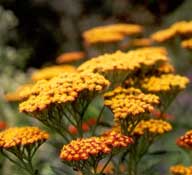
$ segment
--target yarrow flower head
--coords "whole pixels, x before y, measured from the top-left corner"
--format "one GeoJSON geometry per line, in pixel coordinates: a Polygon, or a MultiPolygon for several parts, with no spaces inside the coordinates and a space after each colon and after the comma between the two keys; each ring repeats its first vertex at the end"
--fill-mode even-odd
{"type": "Polygon", "coordinates": [[[85,58],[85,53],[81,51],[73,51],[75,52],[70,52],[64,53],[60,55],[56,58],[56,63],[60,64],[73,62],[76,61],[80,60],[84,58],[85,58]]]}
{"type": "Polygon", "coordinates": [[[87,94],[87,99],[90,92],[90,95],[100,93],[105,90],[109,83],[104,77],[98,74],[89,73],[87,74],[80,73],[82,74],[76,73],[64,73],[54,78],[49,81],[43,81],[37,82],[37,84],[32,87],[31,92],[31,93],[26,100],[21,103],[20,104],[19,108],[21,112],[25,112],[30,113],[41,111],[45,109],[52,104],[62,104],[75,101],[76,99],[85,93],[87,94]]]}
{"type": "Polygon", "coordinates": [[[151,37],[154,41],[159,42],[164,42],[168,40],[169,40],[178,35],[179,36],[192,34],[192,21],[181,21],[177,22],[169,27],[165,29],[158,31],[151,35],[151,37]]]}
{"type": "Polygon", "coordinates": [[[158,65],[160,65],[168,60],[167,54],[163,51],[165,50],[161,48],[150,47],[152,48],[144,48],[131,51],[127,52],[127,53],[119,51],[116,52],[111,54],[105,54],[92,59],[85,62],[76,69],[80,72],[91,72],[95,73],[96,72],[101,74],[104,76],[113,83],[113,82],[117,83],[124,81],[125,79],[128,75],[132,75],[136,72],[141,71],[144,67],[145,71],[148,67],[148,69],[156,67],[158,65]]]}
{"type": "Polygon", "coordinates": [[[178,75],[170,74],[164,74],[159,77],[154,76],[147,78],[143,81],[141,82],[142,88],[143,88],[149,92],[157,93],[162,92],[172,92],[173,90],[180,91],[186,88],[187,84],[189,83],[189,79],[186,77],[178,75]]]}
{"type": "Polygon", "coordinates": [[[47,132],[43,131],[36,127],[23,127],[17,128],[19,127],[13,127],[15,128],[10,128],[5,130],[0,133],[0,149],[8,149],[16,147],[25,146],[37,143],[39,143],[41,144],[47,140],[49,136],[47,132]]]}
{"type": "Polygon", "coordinates": [[[192,130],[188,131],[182,136],[178,139],[177,140],[176,142],[178,146],[182,147],[182,148],[191,150],[192,148],[192,130]]]}
{"type": "Polygon", "coordinates": [[[147,133],[154,136],[163,134],[170,131],[171,129],[172,131],[172,127],[171,124],[165,121],[156,119],[151,119],[147,120],[141,120],[134,129],[132,134],[136,136],[140,136],[145,134],[146,133],[147,133]]]}
{"type": "Polygon", "coordinates": [[[22,98],[21,94],[23,91],[23,96],[26,96],[28,90],[32,88],[31,87],[34,85],[32,84],[26,84],[19,86],[14,92],[10,92],[4,95],[4,99],[9,102],[17,102],[22,101],[23,97],[22,98]]]}
{"type": "Polygon", "coordinates": [[[192,173],[192,166],[187,167],[183,165],[174,165],[176,166],[171,166],[170,168],[170,172],[174,175],[191,175],[192,173]]]}
{"type": "Polygon", "coordinates": [[[142,93],[139,89],[131,88],[125,89],[121,87],[118,87],[113,90],[114,91],[109,92],[104,95],[105,99],[104,104],[110,108],[114,114],[115,120],[117,121],[121,119],[124,119],[128,117],[132,117],[137,116],[150,112],[154,109],[154,105],[156,105],[159,103],[159,99],[156,95],[150,94],[146,94],[142,93]]]}
{"type": "Polygon", "coordinates": [[[39,70],[37,70],[31,75],[31,79],[34,81],[43,80],[43,79],[48,80],[64,72],[73,72],[77,69],[73,66],[69,65],[61,65],[57,66],[52,66],[43,68],[39,70]]]}
{"type": "Polygon", "coordinates": [[[137,34],[142,32],[143,30],[142,26],[133,24],[113,24],[111,25],[101,26],[93,28],[88,30],[83,33],[83,37],[86,43],[89,44],[102,43],[115,42],[120,41],[126,36],[137,34]]]}
{"type": "MultiPolygon", "coordinates": [[[[127,148],[131,143],[132,145],[133,141],[130,137],[122,135],[119,133],[112,132],[112,133],[98,137],[83,138],[81,139],[73,140],[68,144],[63,146],[63,147],[60,154],[61,161],[62,160],[69,163],[73,163],[73,167],[75,164],[75,168],[80,169],[84,168],[85,167],[81,167],[79,162],[82,161],[86,161],[90,159],[89,163],[94,160],[96,161],[100,160],[106,156],[108,154],[112,153],[114,149],[116,149],[127,148]]],[[[93,165],[94,167],[94,161],[93,163],[92,167],[93,165]]]]}
{"type": "Polygon", "coordinates": [[[184,40],[181,42],[181,46],[184,48],[188,49],[192,49],[192,38],[186,40],[184,40]]]}

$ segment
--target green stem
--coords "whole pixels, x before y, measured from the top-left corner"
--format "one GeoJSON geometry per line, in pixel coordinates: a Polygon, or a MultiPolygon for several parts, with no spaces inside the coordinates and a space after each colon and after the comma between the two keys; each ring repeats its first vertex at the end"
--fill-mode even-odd
{"type": "Polygon", "coordinates": [[[94,135],[97,127],[102,116],[102,114],[105,108],[105,106],[103,106],[97,118],[96,123],[92,131],[92,137],[94,135]]]}
{"type": "Polygon", "coordinates": [[[113,154],[111,154],[108,160],[103,167],[99,174],[102,175],[105,169],[111,160],[113,156],[113,154]]]}

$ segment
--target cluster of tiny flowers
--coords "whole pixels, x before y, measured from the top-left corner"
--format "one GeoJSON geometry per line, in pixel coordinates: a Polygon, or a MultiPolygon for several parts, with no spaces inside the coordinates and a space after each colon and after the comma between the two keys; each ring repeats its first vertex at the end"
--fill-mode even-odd
{"type": "Polygon", "coordinates": [[[21,95],[20,95],[23,91],[23,96],[26,96],[33,85],[34,84],[26,84],[19,86],[14,92],[10,92],[4,95],[4,99],[9,102],[17,102],[22,100],[23,99],[21,95]]]}
{"type": "Polygon", "coordinates": [[[23,127],[17,128],[19,127],[13,127],[15,128],[10,128],[6,130],[1,132],[0,135],[0,148],[2,148],[7,149],[12,148],[16,146],[23,146],[36,143],[38,142],[41,143],[47,140],[49,136],[47,132],[43,131],[36,127],[23,127]]]}
{"type": "Polygon", "coordinates": [[[188,131],[176,141],[177,145],[183,148],[190,149],[192,149],[192,130],[188,131]]]}
{"type": "Polygon", "coordinates": [[[76,61],[80,60],[84,58],[85,58],[85,53],[80,51],[73,51],[75,52],[70,52],[64,53],[60,55],[56,58],[56,63],[60,64],[73,62],[76,61]]]}
{"type": "Polygon", "coordinates": [[[37,70],[31,75],[31,79],[34,81],[43,80],[43,79],[48,80],[60,74],[60,73],[67,72],[73,72],[77,69],[73,66],[69,65],[61,65],[57,66],[52,66],[43,68],[39,70],[37,70]]]}
{"type": "Polygon", "coordinates": [[[192,166],[187,167],[182,165],[174,165],[176,166],[171,166],[170,168],[170,172],[174,175],[191,175],[192,173],[192,166]]]}
{"type": "Polygon", "coordinates": [[[185,40],[181,42],[181,46],[184,48],[188,49],[192,49],[192,38],[185,40]]]}
{"type": "Polygon", "coordinates": [[[104,95],[105,99],[104,104],[110,108],[114,114],[115,120],[127,118],[129,116],[134,116],[146,113],[147,112],[151,112],[153,109],[154,111],[154,105],[158,104],[159,102],[159,97],[155,96],[157,95],[149,94],[145,94],[143,93],[138,89],[133,88],[125,89],[121,87],[118,87],[112,91],[107,93],[104,95]]]}
{"type": "Polygon", "coordinates": [[[149,119],[151,120],[141,120],[138,124],[134,129],[132,134],[135,135],[144,135],[145,131],[146,132],[153,135],[160,135],[165,133],[166,132],[170,132],[168,131],[172,130],[172,126],[168,122],[161,120],[153,119],[149,119]]]}
{"type": "Polygon", "coordinates": [[[130,24],[112,24],[114,25],[101,26],[93,28],[88,30],[83,33],[83,37],[86,43],[88,44],[103,43],[116,42],[121,40],[126,36],[140,33],[144,30],[143,29],[140,25],[130,24]]]}
{"type": "Polygon", "coordinates": [[[139,69],[143,69],[143,66],[152,67],[156,65],[158,63],[162,63],[167,62],[168,58],[166,54],[163,49],[150,47],[151,48],[139,49],[131,51],[130,51],[126,53],[119,51],[116,52],[111,54],[105,54],[92,59],[85,62],[76,69],[80,72],[97,72],[102,74],[106,74],[108,72],[127,71],[125,72],[131,73],[139,69]]]}
{"type": "Polygon", "coordinates": [[[105,79],[102,75],[90,73],[84,74],[86,73],[64,73],[48,81],[44,80],[43,80],[35,85],[27,99],[21,103],[20,102],[19,108],[20,112],[24,112],[29,113],[41,111],[47,108],[49,105],[54,104],[63,104],[68,102],[72,102],[76,100],[80,94],[86,92],[88,96],[90,94],[88,93],[95,94],[100,93],[108,87],[109,83],[109,81],[105,79]]]}
{"type": "Polygon", "coordinates": [[[192,21],[186,22],[188,21],[181,21],[179,22],[178,22],[170,26],[170,27],[163,30],[158,31],[151,35],[151,37],[154,41],[159,42],[163,42],[168,40],[176,36],[177,35],[183,35],[192,34],[192,21]]]}
{"type": "Polygon", "coordinates": [[[188,83],[189,83],[189,79],[186,77],[178,75],[170,74],[162,74],[160,77],[152,76],[143,80],[141,83],[142,88],[150,92],[158,93],[159,92],[169,92],[173,90],[181,90],[185,89],[188,83]]]}
{"type": "Polygon", "coordinates": [[[112,152],[113,148],[117,148],[126,147],[131,144],[133,143],[133,141],[130,137],[121,135],[116,133],[111,133],[110,135],[99,137],[84,138],[82,139],[73,140],[68,144],[63,146],[63,147],[60,154],[60,158],[65,161],[76,161],[85,160],[89,159],[90,156],[95,156],[99,155],[108,154],[111,152],[112,152]]]}

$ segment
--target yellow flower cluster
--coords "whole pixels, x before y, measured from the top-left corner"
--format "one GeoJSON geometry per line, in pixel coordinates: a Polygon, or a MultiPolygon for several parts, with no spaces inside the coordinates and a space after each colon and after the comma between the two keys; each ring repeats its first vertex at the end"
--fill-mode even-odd
{"type": "Polygon", "coordinates": [[[70,52],[64,53],[60,55],[56,58],[56,62],[59,64],[68,63],[75,61],[77,61],[81,59],[85,58],[85,53],[80,51],[73,51],[75,52],[70,52]]]}
{"type": "Polygon", "coordinates": [[[41,111],[47,108],[49,105],[54,104],[68,103],[75,101],[81,94],[85,92],[88,98],[89,93],[94,94],[100,93],[108,87],[109,83],[109,81],[105,79],[102,75],[91,73],[64,73],[48,81],[44,80],[37,82],[37,86],[36,84],[32,89],[30,94],[26,100],[21,103],[20,102],[19,108],[20,112],[32,113],[41,111]]]}
{"type": "Polygon", "coordinates": [[[19,127],[13,127],[15,128],[10,128],[6,130],[1,132],[0,135],[0,148],[2,148],[7,149],[12,148],[16,146],[23,146],[36,143],[39,142],[41,143],[47,140],[49,136],[47,132],[43,131],[36,127],[23,127],[17,128],[19,127]]]}
{"type": "Polygon", "coordinates": [[[177,35],[183,35],[192,34],[192,21],[186,22],[188,21],[180,21],[176,23],[170,26],[170,27],[163,30],[158,31],[151,35],[151,37],[154,41],[159,42],[163,42],[168,40],[176,36],[177,35]]]}
{"type": "Polygon", "coordinates": [[[31,79],[34,81],[36,81],[44,79],[48,80],[60,74],[60,73],[67,72],[73,72],[77,69],[73,66],[69,65],[60,65],[58,66],[54,66],[46,67],[36,71],[31,75],[31,79]]]}
{"type": "Polygon", "coordinates": [[[177,145],[183,148],[190,149],[192,149],[192,130],[188,131],[176,141],[177,145]]]}
{"type": "Polygon", "coordinates": [[[28,90],[34,85],[32,84],[26,84],[19,86],[14,92],[10,92],[6,94],[5,93],[4,99],[9,102],[15,102],[20,101],[22,100],[22,96],[20,96],[21,92],[25,92],[27,95],[27,90],[28,90]]]}
{"type": "Polygon", "coordinates": [[[143,68],[143,66],[152,67],[156,65],[158,63],[163,63],[168,61],[168,58],[166,54],[166,50],[163,48],[155,47],[152,47],[148,48],[144,48],[131,51],[130,51],[126,53],[119,51],[116,52],[111,54],[105,54],[92,59],[85,62],[76,69],[80,72],[97,72],[105,75],[110,72],[115,73],[113,72],[123,71],[128,73],[132,73],[137,70],[143,68]]]}
{"type": "Polygon", "coordinates": [[[192,38],[185,40],[181,42],[181,46],[184,48],[188,49],[192,49],[192,38]]]}
{"type": "Polygon", "coordinates": [[[178,75],[170,74],[163,74],[159,77],[154,76],[144,79],[141,83],[141,87],[150,92],[158,93],[159,92],[169,92],[173,90],[181,90],[185,89],[187,84],[189,83],[189,79],[186,77],[178,75]]]}
{"type": "Polygon", "coordinates": [[[125,89],[121,87],[118,87],[112,91],[105,94],[104,97],[105,97],[104,104],[110,108],[114,114],[115,120],[117,121],[120,119],[124,119],[128,117],[129,116],[134,116],[146,113],[147,112],[152,112],[150,111],[154,110],[154,105],[158,104],[159,102],[159,97],[155,96],[157,95],[149,94],[145,94],[143,93],[138,89],[133,88],[125,89]]]}
{"type": "Polygon", "coordinates": [[[171,166],[170,168],[170,172],[174,175],[191,175],[192,173],[192,166],[187,167],[182,165],[174,165],[176,166],[171,166]]]}
{"type": "Polygon", "coordinates": [[[76,161],[85,160],[89,159],[90,156],[95,156],[105,154],[109,154],[115,148],[128,147],[131,143],[132,145],[133,141],[132,138],[113,132],[115,133],[111,133],[108,135],[100,137],[95,137],[85,138],[81,139],[73,140],[68,144],[63,146],[63,147],[60,154],[60,158],[65,161],[76,161]]]}
{"type": "Polygon", "coordinates": [[[89,44],[101,43],[116,42],[121,40],[126,36],[132,35],[135,34],[141,33],[143,30],[142,26],[133,24],[111,24],[113,25],[102,26],[96,27],[88,30],[83,33],[83,37],[86,43],[89,44]]]}
{"type": "Polygon", "coordinates": [[[146,132],[153,135],[159,135],[164,134],[164,133],[169,131],[173,129],[172,128],[171,124],[165,121],[161,120],[153,119],[149,119],[151,120],[141,120],[134,129],[133,131],[133,135],[144,135],[145,131],[146,132]]]}

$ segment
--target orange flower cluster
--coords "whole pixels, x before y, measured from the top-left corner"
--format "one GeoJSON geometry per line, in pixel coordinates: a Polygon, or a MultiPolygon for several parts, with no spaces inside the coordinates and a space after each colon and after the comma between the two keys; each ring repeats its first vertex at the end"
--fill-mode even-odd
{"type": "Polygon", "coordinates": [[[23,127],[19,128],[15,127],[14,128],[10,128],[6,130],[1,132],[0,135],[0,148],[2,148],[7,149],[12,148],[16,146],[23,146],[36,143],[41,143],[47,140],[49,136],[47,132],[43,131],[36,127],[23,127]]]}
{"type": "Polygon", "coordinates": [[[81,59],[85,58],[85,53],[80,51],[73,51],[75,52],[70,52],[64,53],[57,57],[56,59],[56,63],[60,64],[74,62],[72,61],[77,61],[81,59]]]}
{"type": "Polygon", "coordinates": [[[149,38],[138,38],[140,39],[135,39],[131,40],[128,44],[130,46],[139,47],[143,47],[152,45],[152,40],[149,38]]]}
{"type": "Polygon", "coordinates": [[[179,146],[186,149],[190,149],[191,151],[192,147],[192,130],[191,130],[189,131],[188,131],[182,136],[178,139],[177,140],[176,142],[178,146],[179,146]]]}
{"type": "Polygon", "coordinates": [[[181,46],[184,48],[188,49],[192,49],[192,38],[185,40],[181,42],[181,46]]]}
{"type": "Polygon", "coordinates": [[[22,100],[22,96],[20,96],[21,91],[22,92],[25,92],[27,95],[27,90],[28,90],[34,85],[30,84],[25,84],[20,86],[13,92],[8,92],[10,93],[5,94],[4,99],[9,102],[14,102],[21,101],[22,100]]]}
{"type": "Polygon", "coordinates": [[[144,79],[141,83],[141,87],[150,92],[158,93],[159,92],[172,92],[173,90],[177,90],[179,91],[185,89],[188,83],[189,83],[189,79],[186,77],[178,75],[170,74],[163,74],[159,77],[154,76],[144,79]]]}
{"type": "Polygon", "coordinates": [[[160,65],[168,61],[168,58],[166,54],[166,50],[163,48],[156,47],[153,47],[149,48],[144,48],[131,51],[130,51],[126,53],[119,51],[116,52],[112,54],[105,54],[87,61],[81,65],[76,69],[80,72],[97,72],[102,74],[103,75],[112,82],[116,79],[122,79],[124,80],[127,76],[128,75],[133,73],[137,71],[137,70],[141,70],[145,68],[151,69],[160,65]]]}
{"type": "Polygon", "coordinates": [[[168,131],[172,130],[172,126],[168,122],[161,120],[153,119],[149,119],[151,120],[141,120],[138,124],[134,129],[133,131],[133,135],[144,135],[145,131],[146,132],[153,135],[160,135],[165,133],[166,132],[170,132],[168,131]]]}
{"type": "Polygon", "coordinates": [[[174,165],[176,166],[171,166],[170,168],[170,172],[174,175],[191,175],[192,173],[192,166],[187,167],[182,165],[174,165]]]}
{"type": "Polygon", "coordinates": [[[114,114],[115,120],[117,121],[120,119],[124,119],[128,117],[129,116],[137,116],[143,114],[147,112],[152,112],[150,111],[154,110],[154,105],[159,104],[159,97],[155,96],[157,95],[149,94],[145,94],[143,93],[138,89],[133,88],[125,89],[121,87],[117,87],[117,88],[110,92],[104,94],[105,99],[104,104],[110,108],[114,114]]]}
{"type": "Polygon", "coordinates": [[[106,136],[98,137],[83,138],[83,139],[72,140],[69,144],[63,146],[63,147],[60,154],[60,158],[65,161],[76,161],[85,160],[89,159],[90,156],[95,156],[100,155],[107,154],[111,153],[114,148],[118,148],[127,147],[131,144],[133,143],[133,141],[130,137],[115,133],[112,133],[106,136]]]}
{"type": "Polygon", "coordinates": [[[111,24],[113,25],[102,26],[96,27],[88,30],[83,33],[83,37],[86,43],[88,44],[103,43],[107,43],[120,41],[126,36],[137,34],[142,32],[143,30],[142,26],[133,24],[111,24]]]}
{"type": "Polygon", "coordinates": [[[60,74],[60,73],[67,72],[73,72],[77,69],[73,66],[69,65],[61,65],[57,66],[54,66],[46,67],[42,69],[36,71],[31,75],[31,79],[34,81],[36,81],[44,79],[48,80],[60,74]]]}
{"type": "Polygon", "coordinates": [[[33,86],[30,94],[21,104],[20,102],[19,108],[20,112],[23,112],[30,113],[42,111],[52,104],[60,104],[69,103],[75,101],[82,93],[86,93],[87,98],[91,95],[100,93],[105,90],[108,86],[109,85],[109,81],[105,79],[102,75],[91,73],[86,74],[84,73],[63,73],[56,77],[55,77],[49,81],[44,80],[39,82],[33,88],[33,86]]]}
{"type": "Polygon", "coordinates": [[[177,35],[183,35],[192,34],[192,21],[186,22],[188,21],[180,21],[172,25],[168,28],[163,30],[158,31],[151,35],[151,37],[154,41],[159,42],[164,42],[176,36],[177,35]]]}

